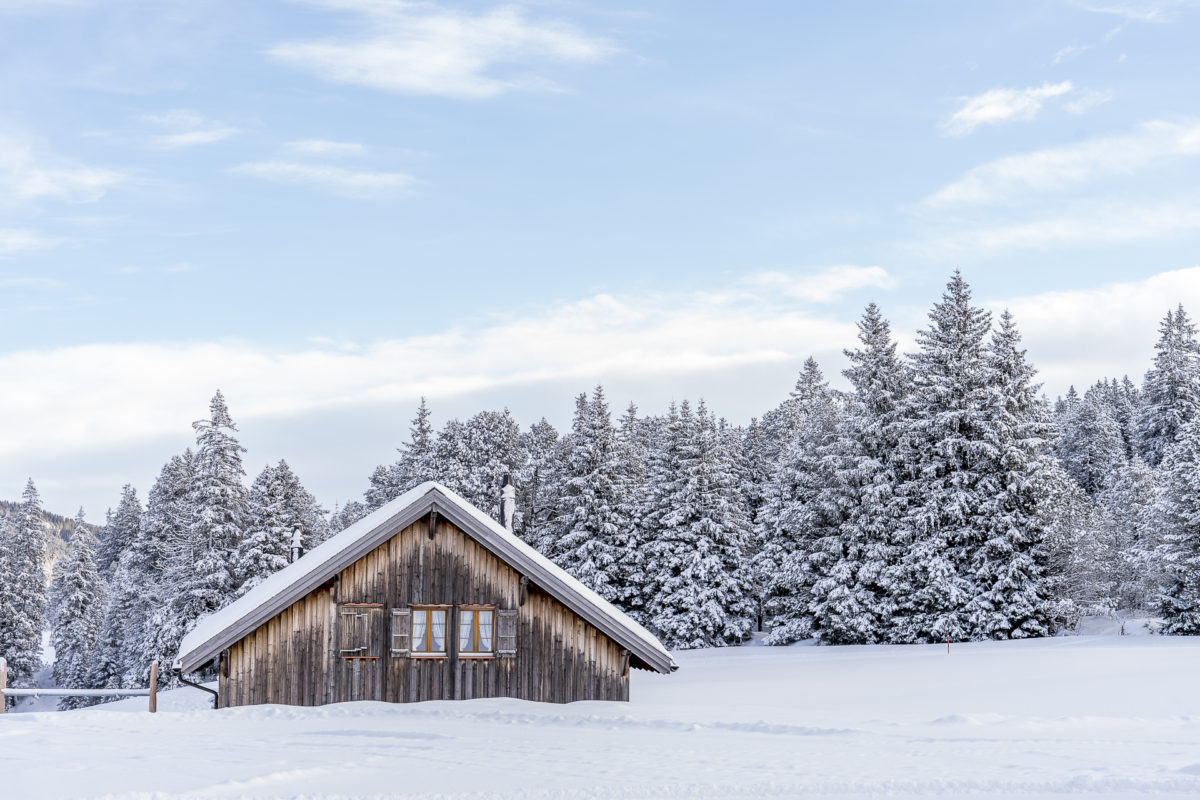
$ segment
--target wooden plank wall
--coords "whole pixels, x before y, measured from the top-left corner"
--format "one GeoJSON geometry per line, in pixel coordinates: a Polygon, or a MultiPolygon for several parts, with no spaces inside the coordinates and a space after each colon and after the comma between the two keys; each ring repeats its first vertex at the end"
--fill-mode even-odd
{"type": "MultiPolygon", "coordinates": [[[[629,700],[628,677],[622,675],[623,648],[535,585],[529,584],[524,605],[520,604],[520,575],[444,518],[439,518],[434,538],[428,539],[426,518],[405,529],[349,567],[324,586],[300,600],[229,648],[227,676],[220,672],[219,705],[225,707],[264,703],[311,705],[353,700],[418,701],[422,700],[510,697],[549,702],[584,700],[629,700]],[[459,658],[454,654],[441,659],[390,655],[391,608],[416,604],[488,604],[503,609],[519,609],[515,657],[459,658]],[[339,655],[338,608],[341,603],[382,603],[384,624],[375,628],[374,658],[343,658],[339,655]]],[[[458,632],[452,624],[447,631],[448,640],[458,632]]]]}

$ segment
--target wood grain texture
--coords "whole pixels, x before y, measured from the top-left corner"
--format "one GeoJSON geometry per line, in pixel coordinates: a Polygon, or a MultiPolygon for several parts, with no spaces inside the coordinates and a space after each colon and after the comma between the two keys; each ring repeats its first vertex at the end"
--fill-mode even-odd
{"type": "Polygon", "coordinates": [[[336,578],[302,598],[230,647],[219,675],[220,708],[263,703],[314,705],[353,700],[408,702],[438,699],[505,697],[560,703],[581,700],[628,700],[628,675],[622,647],[483,547],[442,516],[430,532],[428,517],[410,525],[345,569],[336,578]],[[515,612],[516,654],[484,658],[457,657],[458,613],[448,613],[446,635],[450,652],[445,658],[417,658],[391,652],[391,609],[425,604],[488,605],[515,612]],[[339,612],[348,605],[378,604],[368,624],[370,658],[342,658],[339,612]]]}

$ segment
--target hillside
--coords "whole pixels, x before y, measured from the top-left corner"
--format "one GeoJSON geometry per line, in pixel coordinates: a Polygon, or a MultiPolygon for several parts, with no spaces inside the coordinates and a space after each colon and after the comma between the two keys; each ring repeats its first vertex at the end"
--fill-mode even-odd
{"type": "Polygon", "coordinates": [[[186,688],[164,697],[163,712],[151,717],[140,698],[80,712],[8,715],[0,720],[0,744],[11,765],[5,786],[13,797],[222,798],[469,797],[473,798],[762,797],[1048,797],[1063,794],[1104,797],[1200,796],[1200,693],[1194,689],[1200,638],[1094,635],[1038,640],[941,646],[746,647],[678,653],[681,670],[670,677],[634,672],[631,704],[583,703],[561,706],[502,700],[426,703],[402,706],[363,702],[313,709],[274,706],[206,711],[207,695],[186,688]]]}
{"type": "MultiPolygon", "coordinates": [[[[43,510],[43,515],[51,535],[47,556],[47,575],[51,565],[66,552],[66,544],[75,526],[74,518],[43,510]]],[[[0,500],[0,519],[13,517],[20,511],[20,502],[0,500]]],[[[99,536],[101,535],[102,527],[94,525],[88,525],[99,536]]]]}

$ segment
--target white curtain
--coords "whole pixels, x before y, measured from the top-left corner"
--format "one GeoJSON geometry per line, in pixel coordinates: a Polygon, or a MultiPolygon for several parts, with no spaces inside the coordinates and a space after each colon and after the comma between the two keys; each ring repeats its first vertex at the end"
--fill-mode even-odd
{"type": "Polygon", "coordinates": [[[460,610],[459,635],[459,652],[471,652],[474,650],[473,645],[473,616],[474,612],[470,610],[460,610]]]}
{"type": "Polygon", "coordinates": [[[411,649],[415,652],[423,652],[428,649],[425,641],[426,631],[426,616],[429,612],[425,610],[414,610],[412,613],[412,640],[411,649]]]}
{"type": "Polygon", "coordinates": [[[432,619],[432,647],[429,649],[433,652],[445,652],[445,642],[446,610],[436,609],[431,611],[432,619]]]}
{"type": "Polygon", "coordinates": [[[479,652],[492,652],[492,634],[493,612],[489,610],[479,612],[478,622],[479,634],[479,652]]]}

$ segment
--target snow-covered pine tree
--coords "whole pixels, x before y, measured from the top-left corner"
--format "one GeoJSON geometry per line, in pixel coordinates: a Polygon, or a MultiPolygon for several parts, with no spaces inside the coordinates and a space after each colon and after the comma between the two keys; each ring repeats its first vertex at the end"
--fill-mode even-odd
{"type": "Polygon", "coordinates": [[[1200,635],[1200,418],[1194,418],[1182,427],[1162,463],[1165,534],[1163,538],[1163,564],[1167,582],[1160,599],[1160,612],[1165,621],[1163,633],[1179,635],[1200,635]]]}
{"type": "Polygon", "coordinates": [[[908,508],[896,543],[904,551],[892,585],[897,604],[892,639],[898,642],[961,641],[982,635],[972,628],[966,604],[979,592],[971,570],[975,555],[987,539],[989,504],[1000,488],[1000,476],[991,471],[997,455],[998,432],[990,413],[992,384],[985,342],[990,329],[990,313],[973,306],[969,287],[956,270],[940,300],[929,313],[930,328],[917,332],[919,351],[910,356],[914,384],[904,414],[906,424],[899,451],[905,479],[899,489],[908,508]]]}
{"type": "Polygon", "coordinates": [[[236,596],[236,558],[244,534],[247,518],[247,490],[243,484],[242,447],[235,436],[236,429],[222,394],[218,390],[210,403],[210,418],[192,423],[197,435],[194,478],[187,499],[188,535],[195,553],[192,568],[183,578],[173,599],[169,617],[158,634],[158,650],[173,661],[180,641],[199,619],[231,602],[236,596]]]}
{"type": "MultiPolygon", "coordinates": [[[[500,493],[499,489],[506,474],[520,474],[528,460],[523,448],[520,428],[508,410],[499,411],[482,411],[472,416],[466,423],[451,419],[439,433],[434,449],[437,474],[433,476],[489,515],[498,518],[500,493]]],[[[524,511],[518,507],[516,525],[520,528],[524,511]]]]}
{"type": "Polygon", "coordinates": [[[293,536],[298,530],[301,535],[301,545],[306,551],[324,539],[327,526],[324,516],[315,499],[302,485],[285,460],[281,459],[277,465],[265,467],[252,484],[247,505],[248,529],[239,549],[236,573],[241,582],[239,593],[243,594],[289,563],[293,536]]]}
{"type": "Polygon", "coordinates": [[[646,624],[647,593],[647,571],[646,548],[651,536],[643,524],[642,514],[648,500],[647,469],[649,441],[645,422],[638,417],[638,408],[631,401],[622,417],[616,434],[621,464],[618,516],[625,522],[616,542],[620,557],[615,570],[617,591],[616,604],[638,622],[646,624]]]}
{"type": "Polygon", "coordinates": [[[1082,399],[1070,406],[1062,416],[1058,424],[1059,430],[1055,445],[1055,451],[1064,468],[1091,497],[1106,489],[1115,474],[1126,464],[1126,451],[1119,424],[1110,415],[1107,403],[1089,390],[1082,399]]]}
{"type": "Polygon", "coordinates": [[[825,542],[833,547],[829,566],[814,585],[811,611],[817,637],[825,644],[867,644],[886,640],[894,606],[889,579],[899,557],[892,539],[903,511],[894,492],[899,480],[894,460],[903,426],[901,416],[908,390],[909,377],[897,354],[890,327],[875,304],[870,303],[858,325],[861,349],[844,351],[851,364],[843,373],[854,387],[853,397],[838,427],[837,453],[842,457],[831,464],[845,517],[836,539],[825,542]]]}
{"type": "Polygon", "coordinates": [[[393,465],[377,467],[370,478],[370,487],[365,494],[366,505],[369,511],[378,508],[424,481],[435,479],[433,458],[435,439],[426,398],[421,397],[417,411],[410,428],[408,441],[399,449],[400,457],[393,465]]]}
{"type": "Polygon", "coordinates": [[[990,341],[987,353],[991,399],[988,409],[991,430],[995,432],[994,448],[989,469],[997,490],[983,507],[984,541],[972,555],[972,571],[977,590],[966,606],[971,636],[998,639],[1041,637],[1052,633],[1045,574],[1046,549],[1043,522],[1039,516],[1037,485],[1042,465],[1042,453],[1051,431],[1048,411],[1037,397],[1040,384],[1033,383],[1037,371],[1028,363],[1017,326],[1009,311],[1004,310],[990,341]]]}
{"type": "MultiPolygon", "coordinates": [[[[100,631],[104,606],[104,585],[95,562],[96,538],[85,522],[83,509],[79,509],[70,537],[63,574],[61,604],[52,630],[51,641],[55,651],[54,676],[57,686],[67,688],[87,688],[92,656],[100,631]]],[[[84,697],[64,697],[58,707],[63,710],[81,707],[89,703],[84,697]]]]}
{"type": "Polygon", "coordinates": [[[46,622],[47,591],[45,565],[48,534],[37,489],[30,478],[25,487],[15,521],[0,527],[0,638],[0,652],[7,658],[9,680],[12,686],[27,686],[41,666],[42,635],[46,622]]]}
{"type": "Polygon", "coordinates": [[[1044,530],[1044,539],[1049,617],[1054,629],[1074,628],[1082,614],[1106,614],[1113,606],[1112,566],[1114,562],[1112,543],[1104,534],[1095,505],[1075,480],[1070,477],[1056,459],[1046,459],[1036,484],[1040,516],[1044,530]]]}
{"type": "Polygon", "coordinates": [[[1103,379],[1094,384],[1086,394],[1100,404],[1119,427],[1124,448],[1125,459],[1131,459],[1137,451],[1137,411],[1140,404],[1140,393],[1130,379],[1126,376],[1122,379],[1103,379]]]}
{"type": "Polygon", "coordinates": [[[578,395],[571,433],[567,440],[555,521],[559,533],[550,556],[585,584],[609,601],[617,600],[618,590],[616,573],[623,558],[620,539],[627,523],[621,514],[622,460],[608,406],[601,386],[596,386],[590,401],[586,393],[578,395]]]}
{"type": "Polygon", "coordinates": [[[1153,367],[1146,373],[1142,393],[1142,403],[1138,416],[1138,439],[1141,456],[1150,466],[1157,467],[1162,461],[1184,425],[1200,413],[1200,344],[1197,340],[1197,329],[1181,305],[1173,312],[1169,310],[1160,326],[1160,338],[1155,346],[1156,352],[1153,367]]]}
{"type": "Polygon", "coordinates": [[[518,493],[518,508],[523,509],[520,526],[515,532],[529,544],[544,552],[553,544],[554,534],[552,522],[558,502],[559,490],[559,472],[562,458],[560,452],[564,444],[553,425],[543,418],[522,435],[522,447],[528,455],[528,463],[514,478],[518,493]]]}
{"type": "Polygon", "coordinates": [[[765,609],[771,631],[764,640],[768,645],[786,644],[813,635],[813,585],[833,568],[841,546],[839,528],[844,516],[835,484],[839,455],[837,437],[841,409],[815,361],[809,357],[792,397],[793,438],[776,469],[773,491],[776,508],[773,527],[762,530],[764,538],[753,567],[757,583],[766,583],[765,609]]]}
{"type": "Polygon", "coordinates": [[[1115,570],[1113,582],[1117,607],[1145,611],[1157,600],[1158,587],[1162,582],[1159,560],[1160,533],[1162,526],[1156,503],[1157,487],[1156,474],[1135,454],[1128,464],[1122,467],[1108,489],[1096,498],[1105,540],[1113,542],[1115,570]]]}
{"type": "Polygon", "coordinates": [[[141,510],[134,488],[127,483],[122,490],[122,495],[116,510],[106,520],[96,557],[96,565],[104,579],[110,579],[120,557],[136,538],[140,523],[141,510]]]}
{"type": "Polygon", "coordinates": [[[370,511],[365,504],[353,500],[348,502],[343,506],[335,509],[330,518],[328,527],[329,535],[339,533],[367,515],[370,511]]]}
{"type": "Polygon", "coordinates": [[[672,474],[662,475],[666,479],[649,559],[655,573],[651,580],[655,590],[647,613],[652,627],[668,646],[686,649],[736,644],[748,638],[755,611],[742,557],[745,538],[750,535],[750,524],[737,497],[736,479],[718,436],[715,422],[701,402],[694,416],[686,400],[680,406],[669,432],[672,474]]]}

